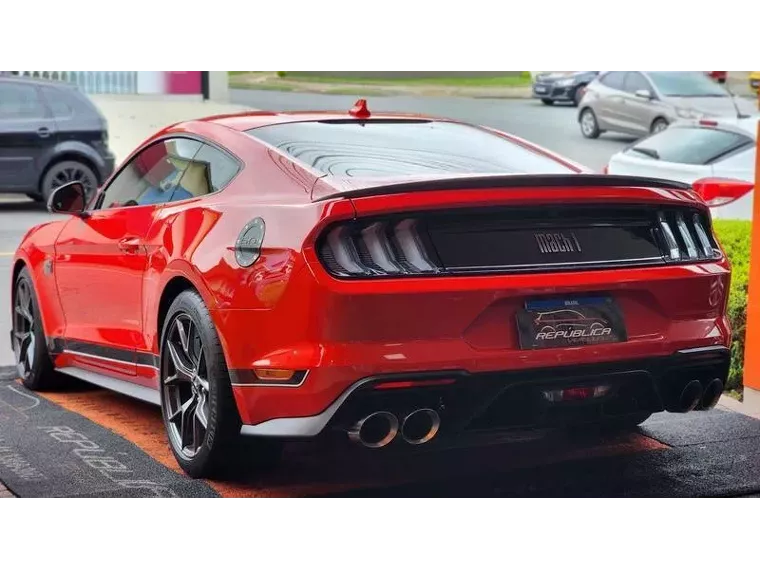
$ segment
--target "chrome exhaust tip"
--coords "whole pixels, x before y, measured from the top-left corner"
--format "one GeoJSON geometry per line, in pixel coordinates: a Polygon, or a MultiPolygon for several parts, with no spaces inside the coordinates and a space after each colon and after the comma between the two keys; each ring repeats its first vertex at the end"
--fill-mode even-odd
{"type": "Polygon", "coordinates": [[[428,442],[434,438],[440,429],[440,417],[436,411],[426,408],[422,408],[414,411],[405,417],[402,423],[401,432],[401,436],[408,444],[415,445],[419,445],[428,442]]]}
{"type": "Polygon", "coordinates": [[[391,413],[383,411],[379,411],[371,414],[356,422],[348,431],[348,436],[351,441],[367,448],[381,448],[389,444],[397,435],[399,428],[399,422],[397,417],[391,413]]]}
{"type": "Polygon", "coordinates": [[[701,410],[709,410],[715,407],[719,401],[724,389],[723,382],[719,379],[715,378],[708,383],[704,390],[704,393],[701,400],[701,410]]]}

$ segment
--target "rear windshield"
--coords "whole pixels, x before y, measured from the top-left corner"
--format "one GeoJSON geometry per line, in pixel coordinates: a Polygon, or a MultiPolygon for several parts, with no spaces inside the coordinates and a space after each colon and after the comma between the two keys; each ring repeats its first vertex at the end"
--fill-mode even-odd
{"type": "Polygon", "coordinates": [[[738,133],[710,128],[691,127],[687,128],[671,127],[635,144],[629,148],[627,152],[643,157],[647,157],[657,160],[683,164],[702,165],[708,164],[726,156],[741,148],[745,148],[754,143],[750,137],[738,133]]]}
{"type": "Polygon", "coordinates": [[[472,126],[436,121],[375,121],[359,122],[353,120],[288,123],[250,129],[247,133],[272,145],[303,163],[322,173],[338,177],[376,177],[414,175],[462,174],[569,173],[575,173],[575,170],[553,159],[525,148],[502,137],[472,126]]]}

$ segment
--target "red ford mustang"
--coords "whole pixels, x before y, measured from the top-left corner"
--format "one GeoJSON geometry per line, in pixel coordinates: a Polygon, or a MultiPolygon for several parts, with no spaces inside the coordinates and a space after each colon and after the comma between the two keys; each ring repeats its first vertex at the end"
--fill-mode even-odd
{"type": "Polygon", "coordinates": [[[23,384],[38,391],[70,376],[161,405],[169,441],[180,466],[192,476],[211,476],[236,449],[238,436],[252,437],[247,449],[273,459],[285,441],[338,434],[367,447],[418,445],[467,433],[591,422],[633,427],[655,412],[712,408],[721,394],[729,363],[730,332],[725,310],[731,270],[713,234],[705,199],[732,185],[708,180],[692,186],[656,179],[595,175],[572,162],[504,133],[455,121],[403,115],[373,115],[362,101],[346,113],[245,113],[185,122],[161,131],[134,152],[86,205],[77,181],[58,188],[49,201],[50,211],[67,214],[29,230],[14,257],[12,339],[23,384]],[[565,309],[580,315],[577,331],[570,322],[560,333],[542,333],[542,321],[565,309]],[[585,322],[599,322],[591,334],[585,322]]]}

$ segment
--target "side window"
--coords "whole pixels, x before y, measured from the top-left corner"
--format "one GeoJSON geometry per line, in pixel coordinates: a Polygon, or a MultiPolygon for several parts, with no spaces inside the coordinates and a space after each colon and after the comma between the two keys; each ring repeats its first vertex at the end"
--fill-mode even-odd
{"type": "Polygon", "coordinates": [[[65,95],[61,90],[45,86],[43,88],[43,95],[48,108],[50,108],[54,118],[68,118],[72,116],[73,112],[72,108],[66,100],[65,95]]]}
{"type": "Polygon", "coordinates": [[[625,76],[625,72],[616,71],[612,71],[606,73],[600,77],[599,81],[607,87],[618,90],[622,90],[625,76]]]}
{"type": "Polygon", "coordinates": [[[639,90],[646,90],[652,92],[652,88],[648,81],[641,73],[635,72],[628,72],[625,77],[624,86],[625,91],[632,94],[639,90]]]}
{"type": "Polygon", "coordinates": [[[39,92],[35,86],[11,82],[11,83],[0,83],[0,118],[5,119],[29,119],[42,118],[46,117],[47,113],[46,109],[41,99],[39,92]]]}
{"type": "Polygon", "coordinates": [[[188,161],[184,172],[178,186],[174,191],[171,201],[177,201],[209,194],[223,189],[237,173],[239,169],[239,165],[237,161],[225,153],[207,144],[201,144],[200,148],[193,158],[188,161]]]}
{"type": "Polygon", "coordinates": [[[180,180],[201,146],[200,142],[184,138],[173,138],[154,143],[140,151],[118,174],[108,186],[95,205],[95,209],[104,209],[163,203],[171,201],[180,180]]]}

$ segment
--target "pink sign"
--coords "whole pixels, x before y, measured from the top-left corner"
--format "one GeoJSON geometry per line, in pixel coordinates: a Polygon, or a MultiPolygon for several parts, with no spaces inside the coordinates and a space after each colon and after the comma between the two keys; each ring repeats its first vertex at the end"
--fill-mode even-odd
{"type": "Polygon", "coordinates": [[[171,94],[201,94],[201,71],[167,71],[166,74],[166,93],[171,94]]]}

